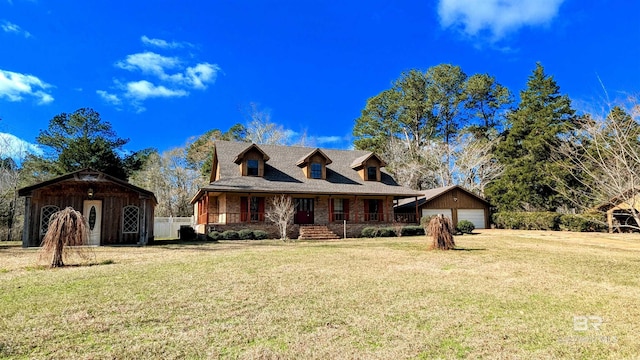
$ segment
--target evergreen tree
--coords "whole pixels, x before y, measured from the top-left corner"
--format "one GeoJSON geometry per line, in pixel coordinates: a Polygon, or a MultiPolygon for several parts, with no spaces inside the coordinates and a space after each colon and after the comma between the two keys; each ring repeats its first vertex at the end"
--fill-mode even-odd
{"type": "Polygon", "coordinates": [[[485,188],[486,195],[500,210],[553,211],[562,203],[556,188],[555,177],[569,176],[561,173],[567,169],[550,162],[552,150],[562,144],[562,136],[574,128],[576,119],[568,96],[560,94],[560,88],[552,77],[545,74],[543,66],[538,63],[527,83],[527,88],[520,93],[521,100],[519,106],[507,116],[508,129],[504,136],[504,140],[499,143],[495,150],[495,156],[505,167],[503,175],[485,188]]]}
{"type": "Polygon", "coordinates": [[[31,155],[25,161],[24,168],[33,170],[34,176],[42,176],[48,177],[88,168],[95,169],[125,180],[135,171],[139,170],[150,153],[149,149],[140,151],[124,156],[119,155],[124,152],[123,147],[129,140],[118,137],[112,128],[110,123],[102,120],[98,112],[88,108],[81,108],[70,114],[64,113],[55,116],[50,122],[47,130],[41,130],[39,135],[36,139],[38,143],[48,148],[48,155],[44,158],[31,155]]]}

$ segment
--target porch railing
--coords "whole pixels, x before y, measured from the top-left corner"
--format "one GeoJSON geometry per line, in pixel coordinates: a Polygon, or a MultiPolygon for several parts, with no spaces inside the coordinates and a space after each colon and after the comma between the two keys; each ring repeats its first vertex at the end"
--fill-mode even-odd
{"type": "MultiPolygon", "coordinates": [[[[326,213],[323,217],[316,212],[314,222],[316,224],[325,224],[328,222],[341,222],[345,220],[349,223],[386,223],[397,222],[411,224],[417,223],[415,213],[397,214],[392,212],[380,213],[357,213],[352,212],[348,214],[340,212],[335,212],[329,215],[330,220],[328,221],[326,213]]],[[[229,212],[225,213],[210,213],[200,214],[198,218],[198,223],[203,224],[208,223],[212,224],[217,223],[235,224],[240,223],[264,223],[268,221],[264,212],[240,212],[238,213],[229,212]]]]}

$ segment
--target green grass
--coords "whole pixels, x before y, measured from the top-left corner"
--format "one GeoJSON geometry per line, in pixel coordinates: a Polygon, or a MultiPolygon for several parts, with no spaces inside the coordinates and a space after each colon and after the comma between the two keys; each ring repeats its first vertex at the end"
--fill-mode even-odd
{"type": "Polygon", "coordinates": [[[311,358],[451,359],[462,358],[634,358],[640,351],[637,335],[640,329],[640,235],[621,235],[492,230],[455,238],[460,251],[427,251],[426,237],[412,237],[288,243],[272,240],[182,244],[176,243],[147,247],[104,247],[93,249],[94,256],[85,263],[66,261],[74,266],[51,270],[37,263],[38,251],[14,246],[0,246],[0,358],[311,358]],[[574,316],[597,316],[604,320],[599,330],[574,331],[574,316]]]}

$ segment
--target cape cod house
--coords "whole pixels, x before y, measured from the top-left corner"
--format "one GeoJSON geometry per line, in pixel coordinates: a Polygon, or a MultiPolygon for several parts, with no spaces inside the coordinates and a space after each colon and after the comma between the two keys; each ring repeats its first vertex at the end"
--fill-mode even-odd
{"type": "Polygon", "coordinates": [[[278,195],[283,194],[293,197],[295,207],[294,225],[289,237],[297,237],[300,227],[313,224],[325,226],[336,234],[342,235],[346,224],[347,236],[359,236],[361,229],[366,226],[389,224],[394,221],[394,204],[400,199],[422,195],[411,189],[398,185],[384,169],[386,163],[374,153],[357,150],[334,150],[315,148],[272,145],[259,145],[243,142],[216,141],[214,145],[212,170],[209,185],[202,187],[192,200],[197,221],[196,229],[198,233],[207,233],[211,230],[263,229],[275,235],[275,228],[266,221],[265,213],[269,211],[269,200],[278,195]]]}
{"type": "Polygon", "coordinates": [[[23,247],[39,246],[48,228],[49,220],[52,214],[67,207],[80,211],[87,220],[90,231],[88,245],[143,244],[147,244],[153,241],[154,207],[158,203],[153,193],[102,172],[90,169],[82,169],[30,186],[18,190],[18,195],[25,198],[25,210],[23,236],[23,247]]]}

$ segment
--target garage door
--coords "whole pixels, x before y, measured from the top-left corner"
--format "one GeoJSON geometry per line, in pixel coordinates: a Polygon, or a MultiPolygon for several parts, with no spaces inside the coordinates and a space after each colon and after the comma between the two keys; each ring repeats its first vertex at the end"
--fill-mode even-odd
{"type": "Polygon", "coordinates": [[[458,209],[458,221],[467,220],[473,223],[476,229],[485,229],[485,213],[484,209],[458,209]]]}
{"type": "Polygon", "coordinates": [[[451,209],[422,209],[422,216],[431,216],[435,215],[442,214],[447,217],[447,218],[452,219],[452,213],[451,209]]]}

